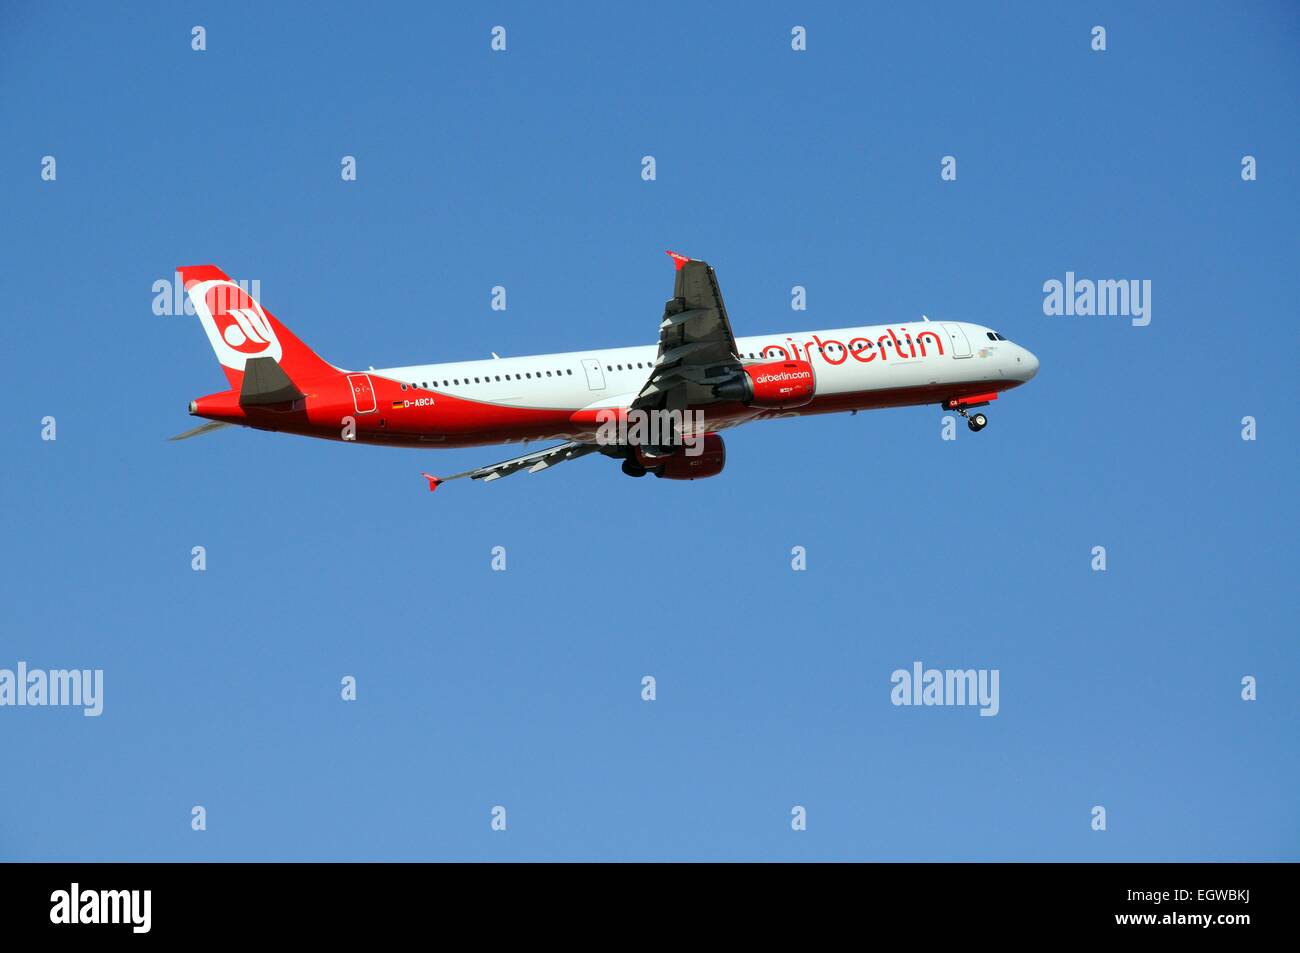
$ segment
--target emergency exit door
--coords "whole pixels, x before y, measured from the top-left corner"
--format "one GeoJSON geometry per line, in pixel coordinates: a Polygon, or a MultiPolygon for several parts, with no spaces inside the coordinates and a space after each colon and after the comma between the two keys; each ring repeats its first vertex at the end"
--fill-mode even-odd
{"type": "Polygon", "coordinates": [[[588,358],[581,361],[583,367],[588,381],[589,389],[593,391],[605,389],[605,383],[602,369],[599,362],[595,359],[588,358]]]}

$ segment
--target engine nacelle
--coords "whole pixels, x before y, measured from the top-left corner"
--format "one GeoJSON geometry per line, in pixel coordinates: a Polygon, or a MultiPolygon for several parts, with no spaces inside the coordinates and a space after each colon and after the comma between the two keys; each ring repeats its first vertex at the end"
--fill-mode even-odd
{"type": "Polygon", "coordinates": [[[666,457],[656,458],[640,457],[646,468],[661,478],[679,480],[692,480],[715,476],[723,470],[726,456],[725,445],[722,437],[714,433],[707,433],[702,438],[702,452],[693,456],[687,453],[687,448],[683,448],[666,457]]]}
{"type": "Polygon", "coordinates": [[[725,400],[734,400],[752,407],[771,410],[785,410],[804,406],[811,402],[815,394],[815,379],[811,363],[801,360],[784,360],[741,367],[740,375],[715,386],[713,390],[715,397],[725,400]]]}

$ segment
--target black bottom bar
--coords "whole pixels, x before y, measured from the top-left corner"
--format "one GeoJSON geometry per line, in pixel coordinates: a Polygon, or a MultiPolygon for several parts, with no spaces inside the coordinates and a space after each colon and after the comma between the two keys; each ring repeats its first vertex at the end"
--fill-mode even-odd
{"type": "Polygon", "coordinates": [[[1282,905],[1296,868],[1280,864],[944,864],[701,865],[203,864],[58,864],[5,864],[0,909],[7,939],[36,934],[45,938],[206,940],[280,935],[371,938],[471,925],[483,939],[518,930],[540,942],[557,930],[618,929],[604,936],[682,937],[682,930],[764,935],[771,930],[807,932],[849,928],[858,937],[909,931],[921,942],[950,936],[964,939],[1052,934],[1166,937],[1179,941],[1201,935],[1226,940],[1286,923],[1282,905]]]}

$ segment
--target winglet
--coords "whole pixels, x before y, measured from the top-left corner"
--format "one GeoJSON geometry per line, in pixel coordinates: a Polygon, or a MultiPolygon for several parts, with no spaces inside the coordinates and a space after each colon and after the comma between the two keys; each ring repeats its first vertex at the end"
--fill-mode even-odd
{"type": "Polygon", "coordinates": [[[435,492],[442,481],[441,479],[426,472],[422,472],[422,476],[428,479],[430,492],[435,492]]]}
{"type": "Polygon", "coordinates": [[[666,250],[666,254],[670,256],[674,261],[675,269],[679,271],[683,269],[687,263],[691,261],[692,259],[670,250],[666,250]]]}

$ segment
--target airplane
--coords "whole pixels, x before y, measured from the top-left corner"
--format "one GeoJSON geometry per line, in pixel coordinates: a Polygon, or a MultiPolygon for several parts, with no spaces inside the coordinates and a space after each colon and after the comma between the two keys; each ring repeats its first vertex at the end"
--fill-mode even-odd
{"type": "Polygon", "coordinates": [[[676,269],[673,294],[665,306],[657,344],[606,349],[355,371],[337,367],[323,360],[215,265],[180,267],[183,284],[231,387],[188,402],[189,414],[210,421],[170,439],[185,439],[233,425],[348,442],[406,447],[451,448],[557,440],[561,443],[444,478],[424,473],[431,491],[461,477],[488,482],[525,470],[533,473],[595,452],[619,460],[627,476],[690,480],[715,476],[724,469],[726,453],[721,431],[764,419],[933,404],[965,417],[972,433],[985,429],[987,416],[977,410],[1036,376],[1039,359],[991,328],[966,322],[932,320],[735,338],[713,266],[670,251],[676,269]]]}

